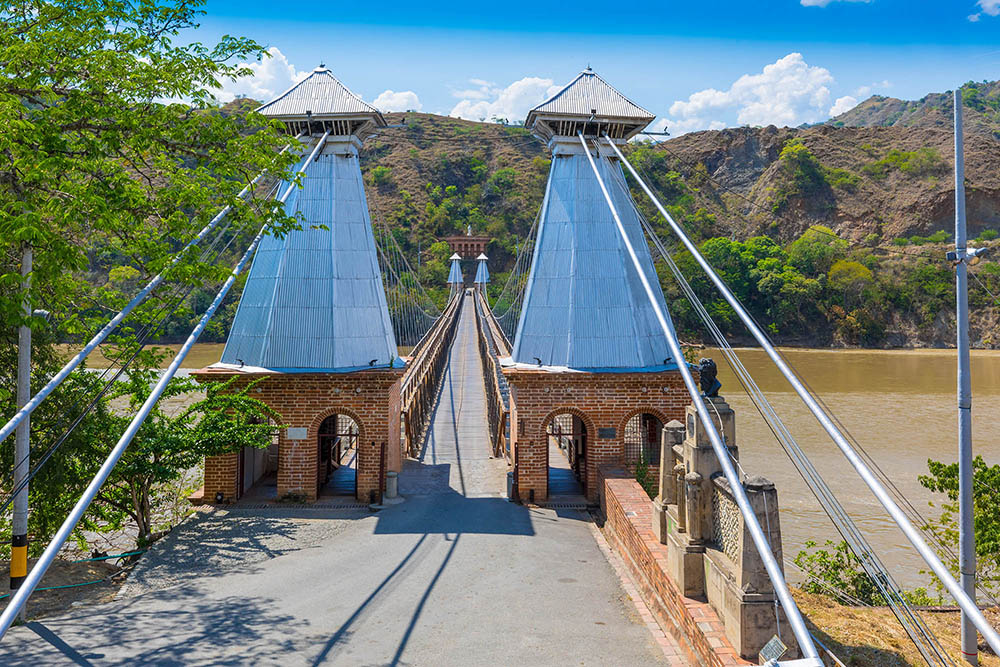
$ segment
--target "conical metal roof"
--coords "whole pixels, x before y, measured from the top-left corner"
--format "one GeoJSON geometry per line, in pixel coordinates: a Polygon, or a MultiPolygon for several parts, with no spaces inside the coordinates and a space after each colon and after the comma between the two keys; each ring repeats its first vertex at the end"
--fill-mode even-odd
{"type": "Polygon", "coordinates": [[[487,266],[487,256],[482,252],[477,258],[477,268],[474,283],[481,284],[486,284],[490,282],[489,272],[487,266]]]}
{"type": "MultiPolygon", "coordinates": [[[[606,123],[613,122],[624,123],[630,127],[643,128],[654,119],[655,115],[631,101],[588,67],[561,90],[529,112],[524,126],[534,130],[538,120],[556,121],[561,120],[587,121],[591,123],[606,123]]],[[[557,131],[549,131],[542,134],[561,134],[557,131]]]]}
{"type": "Polygon", "coordinates": [[[460,265],[461,257],[456,253],[449,258],[451,263],[447,284],[459,284],[464,283],[464,277],[463,277],[460,265]]]}
{"type": "Polygon", "coordinates": [[[289,232],[284,238],[265,237],[255,255],[222,358],[222,364],[257,367],[288,372],[344,371],[398,363],[396,343],[389,315],[357,155],[341,151],[322,154],[306,169],[301,189],[295,190],[286,203],[287,213],[302,216],[301,229],[289,232]]]}
{"type": "Polygon", "coordinates": [[[351,91],[334,76],[330,69],[321,66],[283,93],[257,109],[260,114],[282,120],[305,120],[309,114],[315,120],[338,118],[368,118],[379,127],[384,127],[386,123],[380,111],[351,91]]]}
{"type": "MultiPolygon", "coordinates": [[[[533,259],[512,353],[514,363],[588,370],[649,371],[676,367],[655,314],[585,154],[570,154],[552,161],[533,259]]],[[[655,296],[664,314],[668,312],[640,222],[632,204],[620,165],[604,156],[596,163],[646,275],[653,285],[655,296]]]]}

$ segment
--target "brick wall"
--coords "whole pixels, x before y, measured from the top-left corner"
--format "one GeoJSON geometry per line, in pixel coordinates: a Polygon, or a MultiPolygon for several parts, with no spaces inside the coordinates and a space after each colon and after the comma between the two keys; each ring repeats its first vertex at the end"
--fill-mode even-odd
{"type": "Polygon", "coordinates": [[[548,490],[548,440],[545,429],[552,418],[561,413],[574,413],[584,421],[587,433],[586,466],[586,491],[589,499],[596,500],[598,491],[597,469],[600,465],[624,463],[624,431],[628,418],[643,412],[652,413],[665,422],[674,419],[683,420],[685,409],[690,400],[679,371],[668,371],[652,373],[612,373],[556,372],[517,368],[504,368],[504,373],[511,387],[511,429],[518,467],[518,485],[521,498],[527,500],[533,489],[536,502],[546,499],[548,490]],[[614,429],[615,437],[600,437],[600,429],[614,429]]]}
{"type": "Polygon", "coordinates": [[[637,482],[621,467],[603,466],[598,469],[601,508],[604,518],[603,531],[612,547],[619,552],[637,583],[644,600],[663,630],[673,635],[694,663],[712,666],[747,665],[754,664],[741,658],[726,637],[724,625],[707,601],[684,597],[667,572],[667,547],[659,543],[652,531],[652,504],[649,497],[637,482]]]}
{"type": "MultiPolygon", "coordinates": [[[[315,501],[317,494],[318,468],[318,428],[325,418],[333,414],[346,414],[358,423],[360,436],[357,463],[357,492],[359,500],[368,500],[370,491],[379,489],[379,460],[381,443],[387,443],[387,470],[398,470],[402,460],[399,430],[399,384],[403,369],[377,369],[345,373],[238,373],[225,369],[204,369],[191,374],[199,382],[225,381],[236,375],[236,387],[241,387],[254,380],[261,379],[252,394],[280,414],[283,427],[279,434],[278,498],[292,495],[315,501]],[[288,428],[306,428],[305,440],[289,440],[288,428]]],[[[235,500],[237,492],[237,453],[206,459],[204,499],[212,503],[220,490],[228,503],[235,500]]]]}

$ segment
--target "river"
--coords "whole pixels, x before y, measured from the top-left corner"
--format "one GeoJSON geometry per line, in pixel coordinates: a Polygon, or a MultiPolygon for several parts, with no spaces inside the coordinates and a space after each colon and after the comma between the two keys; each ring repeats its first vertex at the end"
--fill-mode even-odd
{"type": "MultiPolygon", "coordinates": [[[[945,496],[930,493],[919,484],[917,476],[927,472],[927,458],[948,462],[957,461],[956,355],[954,350],[901,350],[897,351],[784,349],[785,357],[826,403],[894,483],[925,517],[936,517],[940,510],[927,504],[945,496]]],[[[738,349],[739,356],[791,432],[902,585],[908,588],[928,585],[922,561],[855,472],[764,353],[758,349],[738,349]]],[[[794,557],[806,540],[840,539],[827,517],[748,398],[719,350],[705,350],[703,354],[717,360],[723,395],[737,413],[737,437],[742,465],[749,475],[763,475],[776,484],[780,503],[784,553],[787,559],[794,557]]],[[[974,452],[991,464],[1000,463],[1000,352],[974,350],[972,358],[974,452]]],[[[789,578],[797,580],[796,571],[788,571],[789,578]]]]}
{"type": "MultiPolygon", "coordinates": [[[[915,507],[927,517],[938,515],[938,510],[927,505],[934,497],[917,482],[917,476],[927,471],[927,458],[950,462],[957,460],[955,351],[951,350],[900,350],[896,351],[783,349],[790,363],[824,400],[915,507]]],[[[842,455],[760,349],[738,349],[738,354],[782,419],[902,585],[909,588],[928,584],[919,558],[842,455]]],[[[818,542],[841,539],[744,392],[718,350],[706,349],[702,354],[717,359],[723,395],[737,412],[737,437],[742,465],[749,475],[764,475],[776,484],[780,503],[784,553],[791,560],[809,538],[818,542]]],[[[1000,351],[973,351],[972,356],[974,452],[991,464],[1000,463],[1000,351]]],[[[197,369],[219,360],[223,344],[197,344],[183,366],[197,369]]],[[[797,572],[788,571],[789,579],[798,580],[797,572]]],[[[92,365],[103,365],[98,357],[92,365]]]]}

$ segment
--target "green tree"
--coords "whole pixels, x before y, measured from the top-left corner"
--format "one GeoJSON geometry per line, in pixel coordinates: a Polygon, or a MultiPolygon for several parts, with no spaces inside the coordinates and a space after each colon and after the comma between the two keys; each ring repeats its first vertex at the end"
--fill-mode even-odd
{"type": "MultiPolygon", "coordinates": [[[[224,206],[232,206],[228,221],[235,254],[263,225],[280,235],[298,224],[276,203],[262,199],[266,179],[246,202],[236,194],[265,168],[272,179],[289,178],[296,151],[279,152],[290,140],[279,125],[253,112],[243,101],[222,109],[213,96],[223,81],[251,74],[251,69],[234,63],[268,56],[250,39],[225,36],[213,47],[190,39],[201,13],[201,0],[12,0],[0,6],[0,254],[0,415],[14,413],[14,334],[22,320],[21,245],[30,243],[36,251],[29,303],[53,312],[52,324],[29,320],[37,330],[31,386],[35,392],[62,366],[53,342],[90,334],[133,295],[134,287],[165,267],[176,252],[224,206]]],[[[30,492],[32,549],[43,546],[94,473],[119,433],[121,417],[100,394],[105,380],[80,368],[36,411],[33,418],[32,461],[37,461],[91,402],[94,406],[34,478],[30,492]]],[[[195,249],[172,270],[167,283],[203,287],[229,273],[228,262],[211,263],[195,249]]],[[[177,306],[170,289],[161,289],[119,329],[115,341],[127,345],[136,330],[177,306]]],[[[163,420],[153,420],[139,448],[173,447],[180,441],[175,429],[162,432],[174,442],[154,443],[163,420]]],[[[14,438],[0,444],[4,475],[12,469],[14,438]]],[[[207,405],[199,417],[185,417],[196,434],[198,420],[211,424],[207,405]]],[[[191,312],[183,306],[174,317],[174,326],[191,312]]],[[[140,359],[139,369],[152,367],[150,358],[140,359]]],[[[170,475],[171,463],[156,475],[170,475]]]]}
{"type": "MultiPolygon", "coordinates": [[[[212,48],[190,40],[184,31],[197,25],[201,0],[146,0],[134,3],[121,0],[11,0],[0,6],[0,155],[0,316],[6,327],[20,323],[22,297],[19,278],[20,245],[29,242],[36,250],[30,301],[51,311],[66,334],[89,331],[93,324],[75,304],[115,292],[95,293],[78,277],[87,266],[87,250],[97,247],[149,277],[224,205],[234,206],[230,219],[236,231],[257,229],[270,222],[279,233],[296,224],[274,203],[240,201],[235,195],[259,172],[268,168],[275,177],[283,176],[294,158],[292,154],[279,155],[279,148],[288,142],[276,124],[251,111],[222,113],[213,97],[221,81],[252,73],[233,61],[267,56],[258,43],[226,35],[212,48]]],[[[218,275],[217,270],[196,261],[192,258],[173,275],[192,282],[218,275]]],[[[97,303],[99,307],[116,309],[117,303],[97,303]]],[[[98,308],[91,311],[100,320],[105,314],[98,308]]]]}
{"type": "Polygon", "coordinates": [[[848,245],[846,241],[840,238],[829,228],[820,225],[816,225],[811,227],[796,240],[789,245],[788,252],[789,263],[806,275],[814,277],[828,272],[834,263],[845,256],[848,245]]]}
{"type": "MultiPolygon", "coordinates": [[[[996,511],[1000,503],[1000,465],[988,465],[980,455],[973,460],[973,519],[976,542],[977,576],[979,584],[995,595],[1000,595],[1000,512],[996,511]]],[[[921,485],[933,492],[944,494],[948,500],[940,503],[941,515],[924,526],[945,546],[938,549],[939,555],[955,576],[959,575],[957,555],[959,551],[958,502],[958,463],[947,464],[928,459],[928,475],[920,475],[918,479],[921,485]]]]}
{"type": "MultiPolygon", "coordinates": [[[[154,497],[159,489],[182,478],[185,473],[197,467],[205,457],[238,451],[243,448],[265,448],[270,444],[281,417],[250,392],[259,381],[234,390],[234,380],[206,385],[206,397],[173,416],[164,401],[187,398],[199,388],[192,380],[175,378],[168,385],[161,400],[157,403],[97,496],[89,524],[99,523],[103,529],[120,529],[129,521],[138,528],[137,546],[143,547],[156,537],[157,526],[154,497]]],[[[124,431],[135,412],[147,398],[156,379],[156,371],[146,368],[131,371],[127,380],[118,386],[112,396],[127,403],[127,409],[112,419],[113,426],[108,433],[110,439],[124,431]]]]}

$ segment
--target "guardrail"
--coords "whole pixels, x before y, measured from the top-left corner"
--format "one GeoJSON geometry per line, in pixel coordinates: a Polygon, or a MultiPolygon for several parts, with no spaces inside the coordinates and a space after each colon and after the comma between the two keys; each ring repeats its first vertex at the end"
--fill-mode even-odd
{"type": "Polygon", "coordinates": [[[407,453],[411,456],[418,455],[422,440],[428,426],[431,413],[445,369],[458,321],[464,292],[459,291],[450,301],[443,314],[414,349],[410,365],[402,381],[400,399],[403,433],[407,453]]]}
{"type": "Polygon", "coordinates": [[[483,375],[487,404],[487,414],[494,457],[503,456],[510,463],[510,426],[509,387],[500,367],[499,357],[510,355],[506,340],[496,323],[482,293],[477,290],[475,298],[479,353],[482,360],[483,375]]]}

